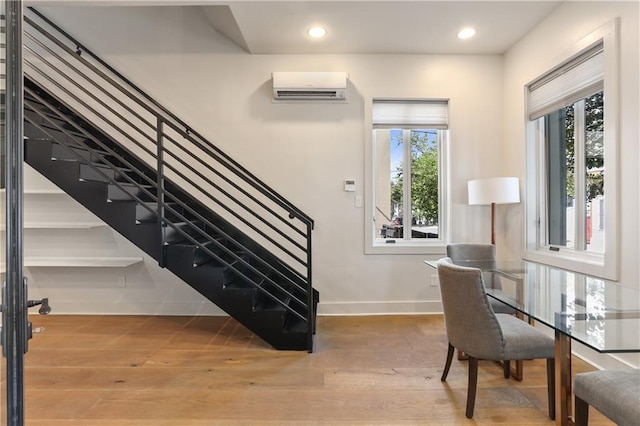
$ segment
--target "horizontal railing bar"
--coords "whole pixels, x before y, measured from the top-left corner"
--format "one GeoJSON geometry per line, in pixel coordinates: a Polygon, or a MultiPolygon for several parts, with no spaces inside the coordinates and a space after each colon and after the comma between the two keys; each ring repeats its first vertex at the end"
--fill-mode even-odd
{"type": "MultiPolygon", "coordinates": [[[[176,156],[173,152],[164,150],[165,152],[189,170],[195,174],[217,190],[237,204],[249,213],[265,224],[273,229],[288,240],[293,244],[304,250],[302,246],[294,240],[265,219],[240,201],[234,196],[230,194],[210,179],[205,176],[200,172],[196,170],[184,160],[180,157],[176,156]]],[[[283,222],[291,226],[292,230],[297,231],[299,235],[304,237],[304,234],[288,222],[283,220],[283,222]]],[[[174,168],[171,168],[177,173],[181,173],[174,168]]],[[[213,199],[210,193],[206,195],[213,199]]],[[[211,170],[216,174],[218,174],[216,170],[211,170]]],[[[166,160],[165,165],[170,165],[166,160]]],[[[196,187],[199,187],[194,183],[192,184],[196,187]]],[[[260,205],[260,207],[267,208],[264,206],[260,205]]],[[[225,180],[223,176],[219,176],[225,180]]],[[[269,211],[272,212],[275,216],[275,212],[269,211]]]]}
{"type": "MultiPolygon", "coordinates": [[[[72,126],[88,139],[100,146],[112,156],[116,157],[117,160],[123,163],[129,168],[137,173],[141,177],[147,180],[149,184],[153,185],[154,181],[147,176],[133,164],[119,154],[114,151],[102,141],[89,133],[83,128],[76,123],[67,119],[64,115],[48,102],[34,92],[31,88],[25,87],[25,91],[37,100],[43,105],[47,107],[49,111],[53,113],[66,123],[72,126]]],[[[49,117],[43,113],[37,108],[33,108],[33,111],[57,130],[63,133],[69,138],[76,141],[76,136],[69,133],[68,130],[60,126],[49,117]]],[[[118,168],[95,151],[89,146],[85,144],[73,145],[80,148],[87,149],[93,154],[108,162],[114,168],[118,168]]],[[[51,137],[55,141],[61,143],[54,136],[37,123],[30,120],[37,127],[51,137]]],[[[31,101],[25,100],[28,105],[31,105],[31,101]]],[[[67,143],[62,144],[69,146],[67,143]]]]}
{"type": "MultiPolygon", "coordinates": [[[[27,60],[27,65],[50,81],[69,97],[74,105],[78,105],[105,125],[106,131],[97,130],[95,124],[84,129],[81,125],[92,120],[86,119],[77,123],[66,118],[46,101],[31,91],[50,112],[35,107],[34,111],[43,123],[27,120],[62,145],[83,148],[96,157],[97,164],[82,158],[87,155],[71,148],[73,155],[89,166],[98,177],[128,193],[127,198],[141,205],[152,214],[157,215],[158,222],[175,230],[178,237],[190,242],[205,254],[217,261],[296,317],[306,322],[309,348],[313,347],[314,302],[311,272],[311,232],[315,221],[197,132],[84,46],[36,10],[30,7],[31,11],[49,26],[46,30],[30,18],[24,18],[35,30],[52,42],[36,40],[30,32],[26,36],[35,43],[38,51],[25,47],[40,62],[72,83],[73,93],[50,78],[27,60]],[[212,223],[215,213],[207,204],[201,202],[196,206],[188,205],[188,197],[197,197],[198,192],[224,211],[220,225],[212,223]],[[242,224],[239,235],[232,237],[226,229],[220,228],[232,217],[242,224]],[[281,207],[291,219],[298,219],[306,225],[306,233],[278,212],[281,207]],[[66,68],[61,69],[40,55],[43,50],[66,68]],[[182,184],[178,185],[165,177],[165,168],[182,184]],[[156,153],[138,140],[142,140],[159,148],[156,153]],[[48,31],[56,32],[68,40],[63,43],[48,31]],[[295,235],[306,239],[306,248],[295,239],[295,235]],[[78,84],[86,79],[96,90],[78,84]],[[165,149],[162,144],[165,140],[177,148],[165,149]],[[199,150],[210,159],[206,160],[192,152],[199,150]],[[287,227],[280,226],[267,217],[276,218],[287,227]],[[306,261],[293,252],[298,250],[306,255],[306,261]],[[152,137],[142,128],[146,126],[153,131],[152,137]],[[129,152],[128,141],[138,150],[129,152]],[[156,119],[150,121],[145,118],[147,112],[156,119]],[[69,123],[77,132],[64,129],[69,123]],[[77,60],[79,64],[70,64],[69,57],[77,60]],[[67,136],[57,139],[51,132],[67,136]],[[266,214],[260,215],[255,209],[263,209],[266,214]],[[182,219],[189,228],[177,224],[182,219]],[[90,99],[93,104],[89,104],[79,97],[90,99]],[[99,93],[103,93],[109,98],[102,100],[99,93]],[[75,43],[75,51],[66,45],[75,43]],[[112,85],[110,89],[103,87],[101,83],[112,85]],[[86,145],[91,140],[97,148],[86,145]],[[183,138],[179,143],[173,134],[183,138]],[[226,168],[230,172],[224,173],[220,167],[226,168]],[[303,266],[295,268],[293,261],[303,266]],[[116,145],[114,151],[107,143],[116,145]],[[163,159],[165,153],[171,161],[163,159]],[[51,133],[45,124],[50,123],[51,133]]],[[[61,100],[57,100],[80,118],[84,116],[61,100]]]]}
{"type": "MultiPolygon", "coordinates": [[[[217,204],[233,216],[248,226],[264,238],[294,259],[303,265],[305,265],[304,260],[301,259],[286,248],[249,222],[244,218],[220,200],[213,197],[209,194],[205,194],[208,198],[217,204]]],[[[189,177],[185,176],[178,170],[168,163],[164,162],[164,166],[168,168],[174,172],[188,183],[197,188],[197,185],[189,177]]],[[[305,252],[306,248],[294,241],[291,242],[301,250],[305,252]]],[[[224,194],[227,194],[220,188],[216,188],[224,194]]],[[[273,227],[273,224],[265,223],[270,226],[273,227]]],[[[291,238],[285,235],[283,235],[286,237],[291,238]]]]}
{"type": "MultiPolygon", "coordinates": [[[[100,140],[89,134],[84,129],[73,122],[66,120],[64,116],[49,104],[49,103],[29,89],[29,93],[40,101],[42,104],[47,105],[50,110],[54,112],[63,120],[73,126],[90,139],[105,149],[106,147],[100,140]]],[[[300,263],[301,265],[306,266],[305,262],[294,254],[266,235],[262,233],[261,235],[272,243],[280,248],[284,252],[300,263]]],[[[49,119],[49,118],[42,115],[35,109],[37,113],[60,131],[62,132],[72,139],[74,139],[73,135],[68,134],[65,129],[60,127],[49,119]]],[[[141,172],[134,166],[130,164],[126,164],[137,171],[137,173],[149,180],[150,185],[154,183],[151,179],[141,172]]],[[[165,164],[176,173],[181,174],[178,170],[174,169],[170,164],[165,164]]],[[[185,176],[181,176],[185,179],[188,180],[191,185],[198,186],[192,181],[185,176]]],[[[142,188],[141,189],[155,198],[154,194],[142,188]]],[[[130,182],[139,187],[141,186],[132,180],[130,182]]],[[[269,266],[266,262],[260,259],[264,265],[269,266]]],[[[74,109],[65,105],[65,106],[76,113],[74,109]]],[[[215,226],[209,222],[209,226],[216,228],[215,226]]],[[[289,278],[283,275],[283,278],[290,280],[289,278]]],[[[297,286],[298,284],[292,281],[292,284],[297,286]]],[[[123,187],[119,185],[118,186],[124,191],[123,187]]],[[[148,154],[154,156],[153,152],[148,154]]],[[[262,232],[256,229],[254,229],[260,233],[262,232]]],[[[302,251],[305,248],[300,247],[302,251]]],[[[101,172],[100,174],[104,176],[101,172]]]]}
{"type": "MultiPolygon", "coordinates": [[[[41,104],[47,107],[49,111],[66,123],[72,126],[88,139],[95,143],[115,157],[133,171],[134,171],[141,177],[147,179],[149,186],[153,186],[154,182],[135,166],[118,154],[114,152],[102,141],[89,133],[75,122],[69,120],[60,112],[48,102],[28,87],[23,89],[33,97],[37,99],[41,104]]],[[[76,136],[69,133],[68,129],[62,127],[52,120],[50,116],[44,114],[37,108],[32,107],[33,111],[50,125],[60,132],[64,134],[70,139],[76,141],[76,136]]],[[[107,160],[103,156],[88,145],[84,144],[73,146],[78,147],[82,147],[101,159],[110,165],[112,169],[118,170],[117,166],[107,160]]],[[[30,123],[37,127],[51,138],[51,140],[69,147],[68,143],[59,141],[56,137],[28,117],[25,117],[30,123]]],[[[128,181],[154,197],[156,195],[146,190],[144,186],[123,173],[118,173],[130,180],[128,181]]],[[[81,156],[72,150],[69,150],[80,160],[81,156]]],[[[25,100],[26,105],[31,106],[31,101],[25,100]]],[[[93,163],[87,162],[87,164],[93,167],[93,163]]],[[[117,181],[113,181],[117,186],[117,181]]],[[[121,185],[120,189],[124,190],[121,185]]]]}
{"type": "MultiPolygon", "coordinates": [[[[124,137],[153,158],[154,158],[156,154],[126,132],[92,107],[72,93],[66,88],[51,79],[47,76],[43,74],[41,70],[34,68],[34,70],[44,77],[48,79],[51,83],[55,85],[67,95],[84,107],[89,111],[98,116],[113,129],[119,132],[124,137]]],[[[58,101],[75,114],[79,116],[82,116],[77,110],[61,100],[59,98],[58,101]]],[[[28,62],[28,65],[32,67],[34,65],[28,62]]],[[[149,140],[154,143],[153,139],[149,140]]],[[[37,82],[33,81],[36,85],[37,82]]]]}
{"type": "MultiPolygon", "coordinates": [[[[31,96],[39,100],[42,104],[47,106],[53,112],[57,115],[64,121],[71,125],[101,147],[105,147],[102,141],[87,133],[86,130],[75,123],[65,119],[64,115],[52,106],[45,100],[30,89],[25,88],[31,96]]],[[[68,133],[66,129],[62,128],[48,117],[43,114],[36,108],[33,108],[35,112],[54,127],[66,135],[71,139],[74,139],[74,136],[68,133]]],[[[157,199],[154,193],[147,190],[128,176],[124,175],[130,182],[143,191],[153,199],[157,199]]],[[[200,216],[202,220],[208,222],[209,226],[222,234],[224,234],[220,229],[205,218],[201,216],[196,212],[192,210],[190,206],[186,205],[182,207],[189,209],[192,214],[200,216]]],[[[260,261],[266,266],[270,266],[266,261],[256,256],[249,250],[238,243],[243,250],[252,254],[254,258],[260,261]]],[[[275,270],[275,272],[279,273],[284,279],[289,280],[292,284],[299,286],[288,277],[284,275],[279,271],[275,270]]],[[[305,267],[305,263],[296,256],[289,252],[288,254],[294,259],[298,261],[305,267]]],[[[151,185],[155,183],[143,173],[138,170],[137,173],[148,179],[151,185]]],[[[114,182],[121,190],[126,191],[119,183],[114,181],[114,182]]],[[[177,200],[177,198],[163,190],[163,193],[177,200]]],[[[57,139],[53,135],[41,129],[53,139],[57,139]]],[[[235,242],[233,238],[225,234],[225,237],[235,242]]],[[[133,169],[137,169],[134,165],[128,164],[133,169]]],[[[99,174],[106,177],[100,170],[99,174]]],[[[287,249],[282,248],[283,251],[287,252],[287,249]]],[[[98,169],[91,165],[93,169],[98,169]]],[[[86,148],[91,149],[88,145],[86,148]]],[[[193,185],[195,183],[189,182],[193,185]]],[[[94,151],[94,155],[97,155],[94,151]]]]}
{"type": "MultiPolygon", "coordinates": [[[[73,80],[68,78],[61,70],[33,50],[28,48],[31,53],[68,80],[82,91],[134,129],[138,133],[147,138],[150,142],[155,143],[153,139],[145,133],[139,128],[90,92],[73,80]]],[[[153,125],[117,98],[112,94],[96,84],[93,80],[88,79],[86,75],[48,47],[38,40],[33,38],[32,34],[27,34],[31,39],[61,61],[75,72],[84,77],[94,85],[98,89],[107,95],[149,127],[153,127],[153,125]]],[[[284,223],[304,237],[304,234],[280,216],[253,197],[253,201],[259,204],[284,223]]],[[[185,133],[185,136],[200,148],[206,151],[206,147],[202,146],[198,146],[197,142],[192,139],[189,134],[185,133]]],[[[47,75],[42,75],[55,84],[63,91],[62,86],[50,79],[47,75]]],[[[64,46],[59,46],[65,50],[70,54],[76,53],[64,46]]],[[[29,64],[32,68],[39,72],[41,71],[30,62],[29,64]]],[[[243,192],[248,196],[250,196],[236,184],[234,184],[237,189],[243,192]]],[[[198,160],[212,170],[208,164],[203,162],[198,157],[198,160]]],[[[181,128],[173,128],[177,131],[181,131],[181,128]]],[[[221,158],[215,156],[219,163],[221,158]]],[[[70,96],[68,91],[64,91],[70,96]]],[[[78,98],[73,98],[80,102],[78,98]]],[[[88,104],[83,104],[86,108],[88,104]]],[[[209,155],[215,155],[210,152],[209,155]]],[[[91,112],[97,113],[95,110],[91,112]]],[[[230,185],[233,182],[229,181],[230,185]]],[[[135,141],[129,137],[130,140],[135,141]]]]}
{"type": "MultiPolygon", "coordinates": [[[[210,156],[216,159],[217,162],[223,165],[228,169],[233,170],[229,165],[225,163],[229,158],[217,148],[205,139],[199,137],[197,141],[191,134],[192,130],[184,130],[170,122],[164,122],[167,125],[185,139],[189,141],[197,147],[202,150],[210,156]]],[[[298,213],[295,209],[287,208],[282,201],[268,193],[266,193],[259,187],[244,177],[243,180],[257,190],[263,195],[276,204],[288,212],[291,218],[296,217],[304,223],[308,222],[293,214],[298,213]]],[[[178,146],[182,146],[175,139],[171,138],[171,141],[175,143],[178,146]]],[[[236,176],[242,177],[242,175],[235,172],[236,176]]]]}
{"type": "MultiPolygon", "coordinates": [[[[245,176],[247,183],[257,185],[267,192],[273,195],[282,204],[295,212],[298,219],[313,226],[313,220],[298,208],[238,163],[210,142],[202,137],[189,126],[137,86],[101,59],[85,46],[63,30],[54,23],[32,7],[28,8],[49,25],[76,45],[78,49],[88,54],[96,61],[110,72],[136,91],[149,102],[185,129],[189,129],[203,141],[217,152],[239,171],[241,171],[240,176],[245,176]]],[[[132,95],[119,84],[98,69],[83,58],[79,56],[78,59],[95,72],[129,97],[151,112],[157,114],[140,101],[135,99],[132,95]]],[[[39,27],[30,19],[25,17],[25,20],[32,25],[39,27]]],[[[57,39],[51,37],[52,41],[57,44],[59,43],[57,39]]]]}
{"type": "MultiPolygon", "coordinates": [[[[206,237],[219,248],[243,264],[265,280],[272,284],[282,292],[301,305],[306,307],[306,302],[299,299],[270,278],[231,250],[216,240],[199,228],[194,228],[204,237],[206,237]]],[[[170,226],[188,240],[196,245],[228,267],[233,267],[228,262],[221,258],[215,253],[178,227],[174,226],[171,221],[166,221],[166,224],[170,226]]],[[[230,236],[220,234],[228,241],[235,241],[230,236]]],[[[243,274],[244,277],[251,283],[256,284],[253,280],[243,274]]],[[[178,218],[188,221],[188,219],[178,214],[178,218]]],[[[236,242],[236,245],[243,247],[238,242],[236,242]]],[[[250,250],[245,253],[250,254],[250,250]]],[[[273,270],[274,272],[278,272],[277,270],[273,270]]]]}
{"type": "MultiPolygon", "coordinates": [[[[95,88],[106,95],[115,102],[125,109],[150,128],[154,128],[154,125],[110,92],[106,90],[83,72],[81,71],[61,56],[32,35],[28,32],[24,32],[29,38],[56,58],[87,81],[95,88]]],[[[62,76],[100,103],[109,108],[104,101],[100,100],[83,86],[79,85],[76,81],[69,78],[66,73],[65,73],[30,47],[25,44],[25,48],[33,55],[37,57],[44,62],[51,68],[55,70],[62,76]]],[[[70,55],[74,55],[75,52],[68,50],[66,46],[62,46],[70,55]]],[[[114,114],[118,114],[116,112],[112,110],[114,114]]]]}
{"type": "MultiPolygon", "coordinates": [[[[254,259],[258,261],[263,265],[267,267],[295,286],[306,292],[307,290],[275,268],[273,266],[250,250],[216,225],[212,223],[198,212],[194,210],[189,206],[181,202],[174,194],[165,191],[164,194],[190,212],[189,213],[195,216],[195,218],[205,223],[217,233],[229,241],[235,244],[235,246],[245,252],[254,259]]],[[[187,220],[187,219],[179,213],[180,218],[187,220]]],[[[170,208],[168,205],[164,208],[170,208]]]]}
{"type": "MultiPolygon", "coordinates": [[[[122,186],[122,183],[110,178],[100,170],[91,163],[84,163],[89,165],[93,170],[97,172],[103,177],[111,184],[115,185],[121,190],[125,191],[124,186],[122,186]]],[[[124,177],[129,180],[129,182],[144,192],[151,197],[155,199],[155,194],[149,191],[143,186],[135,181],[125,174],[123,174],[124,177]]],[[[25,119],[36,126],[44,133],[51,137],[53,141],[60,143],[68,147],[69,145],[64,142],[58,142],[55,137],[45,129],[40,126],[36,123],[29,117],[25,116],[25,119]]],[[[128,194],[133,198],[134,197],[142,203],[142,199],[132,194],[128,194]]],[[[78,154],[73,151],[70,151],[80,159],[82,158],[78,154]]],[[[40,114],[36,111],[41,117],[46,118],[40,114]]],[[[86,147],[90,150],[92,150],[90,147],[86,147]]]]}
{"type": "MultiPolygon", "coordinates": [[[[189,151],[181,144],[169,135],[168,136],[165,132],[164,137],[174,144],[177,147],[192,158],[197,161],[222,179],[244,195],[277,218],[283,223],[289,226],[293,230],[299,233],[301,237],[306,235],[289,222],[287,221],[274,211],[249,193],[234,182],[207,163],[200,157],[189,151]]],[[[165,151],[169,153],[175,158],[179,158],[177,155],[173,154],[168,150],[165,151]]],[[[196,144],[196,147],[203,149],[205,148],[196,144]]]]}

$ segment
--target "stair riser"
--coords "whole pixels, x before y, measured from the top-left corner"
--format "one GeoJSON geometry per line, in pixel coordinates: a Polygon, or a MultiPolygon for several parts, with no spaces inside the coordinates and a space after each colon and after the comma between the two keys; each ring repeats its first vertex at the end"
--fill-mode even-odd
{"type": "MultiPolygon", "coordinates": [[[[198,266],[203,265],[209,262],[216,262],[218,261],[203,249],[199,247],[195,247],[194,256],[194,260],[193,265],[198,266]]],[[[217,255],[221,258],[225,258],[224,250],[212,243],[206,245],[207,249],[217,255]]]]}
{"type": "Polygon", "coordinates": [[[197,221],[192,224],[182,223],[178,224],[174,222],[172,226],[167,224],[164,229],[165,241],[168,242],[178,242],[183,241],[187,239],[183,234],[190,236],[199,241],[203,240],[204,237],[198,229],[202,225],[197,221]],[[175,226],[176,228],[172,227],[175,226]]]}
{"type": "Polygon", "coordinates": [[[100,157],[91,153],[85,149],[68,147],[64,145],[55,143],[52,147],[52,159],[60,161],[83,161],[94,162],[99,161],[100,157]]]}
{"type": "Polygon", "coordinates": [[[31,123],[25,121],[24,126],[24,134],[32,139],[51,140],[54,138],[63,142],[69,143],[73,143],[73,141],[63,134],[58,133],[54,130],[48,130],[46,131],[31,123]]]}
{"type": "Polygon", "coordinates": [[[103,166],[94,164],[92,165],[81,163],[80,166],[80,179],[88,181],[106,182],[107,183],[113,181],[113,180],[121,182],[129,182],[125,176],[129,176],[134,181],[139,183],[136,174],[132,172],[119,170],[115,170],[107,166],[103,166]]]}
{"type": "Polygon", "coordinates": [[[136,199],[132,196],[136,196],[142,200],[149,200],[150,196],[146,194],[143,190],[135,186],[123,185],[119,186],[112,184],[107,185],[108,189],[108,200],[113,201],[132,201],[136,199]]]}
{"type": "Polygon", "coordinates": [[[72,141],[87,138],[84,134],[74,127],[63,121],[60,121],[58,117],[45,112],[45,115],[50,119],[48,120],[33,112],[29,105],[25,105],[25,113],[29,114],[29,122],[25,121],[25,126],[34,126],[40,129],[40,131],[53,135],[58,140],[65,140],[72,141]]]}
{"type": "MultiPolygon", "coordinates": [[[[140,222],[155,222],[157,218],[157,203],[148,203],[147,208],[139,204],[136,207],[136,220],[140,222]]],[[[165,218],[180,220],[168,207],[165,210],[165,218]]],[[[170,204],[171,208],[178,214],[183,215],[183,210],[178,204],[172,203],[174,204],[170,204]]]]}

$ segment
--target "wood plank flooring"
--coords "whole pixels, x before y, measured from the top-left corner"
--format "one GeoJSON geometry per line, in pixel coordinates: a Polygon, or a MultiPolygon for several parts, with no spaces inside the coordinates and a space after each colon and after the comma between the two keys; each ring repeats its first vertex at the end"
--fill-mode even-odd
{"type": "MultiPolygon", "coordinates": [[[[476,408],[473,421],[465,418],[467,367],[464,361],[454,360],[447,383],[440,382],[447,346],[442,317],[438,315],[337,317],[321,317],[318,322],[315,353],[276,351],[229,317],[73,316],[50,315],[45,317],[30,316],[35,332],[25,359],[25,416],[27,426],[135,426],[293,425],[554,425],[547,417],[545,366],[544,361],[526,361],[524,381],[505,380],[499,367],[491,362],[480,362],[476,408]]],[[[591,425],[612,425],[592,409],[591,425]]],[[[592,370],[586,363],[574,359],[574,372],[592,370]]],[[[2,395],[6,391],[3,371],[2,395]]]]}

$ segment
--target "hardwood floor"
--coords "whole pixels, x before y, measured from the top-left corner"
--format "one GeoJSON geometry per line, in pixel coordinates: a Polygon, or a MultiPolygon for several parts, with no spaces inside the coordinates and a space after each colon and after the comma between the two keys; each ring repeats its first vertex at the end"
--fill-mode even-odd
{"type": "MultiPolygon", "coordinates": [[[[501,369],[492,362],[480,362],[476,408],[473,421],[464,417],[467,376],[466,362],[455,360],[446,383],[440,381],[447,345],[442,316],[321,317],[318,322],[315,353],[275,351],[232,319],[225,317],[71,316],[30,316],[35,332],[25,359],[25,416],[27,425],[106,426],[313,425],[525,425],[554,424],[547,416],[544,361],[526,361],[524,381],[504,380],[501,369]]],[[[592,425],[612,425],[592,409],[592,425]]],[[[574,360],[576,372],[593,369],[582,361],[574,360]]],[[[5,389],[3,370],[2,394],[5,389]]]]}

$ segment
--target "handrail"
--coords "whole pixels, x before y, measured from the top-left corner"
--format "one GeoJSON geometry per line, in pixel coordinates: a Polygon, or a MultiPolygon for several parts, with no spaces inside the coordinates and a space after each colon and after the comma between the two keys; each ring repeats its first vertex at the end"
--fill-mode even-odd
{"type": "MultiPolygon", "coordinates": [[[[260,275],[277,287],[279,285],[274,282],[252,266],[237,256],[223,246],[219,246],[229,254],[236,257],[239,261],[244,262],[246,266],[256,273],[260,275]]],[[[204,217],[192,211],[195,216],[209,225],[227,239],[235,242],[234,239],[204,217]]],[[[109,148],[100,141],[100,140],[87,133],[75,123],[68,121],[66,122],[71,125],[84,134],[85,137],[100,145],[104,150],[109,148]]],[[[122,174],[121,177],[127,180],[131,184],[141,189],[151,198],[156,198],[156,202],[158,200],[148,189],[125,174],[122,174]]],[[[43,119],[49,122],[49,124],[72,139],[73,135],[63,128],[57,125],[47,117],[36,110],[36,113],[43,119]]],[[[104,178],[113,182],[110,182],[123,190],[121,183],[116,180],[107,179],[109,178],[96,167],[90,164],[93,170],[98,173],[104,178]]],[[[46,105],[46,101],[37,95],[31,90],[25,87],[25,91],[36,98],[42,103],[46,105]]],[[[49,107],[60,119],[65,119],[64,115],[50,106],[49,107]]],[[[185,221],[189,221],[185,217],[169,207],[176,216],[185,221]]],[[[119,161],[126,162],[126,159],[116,153],[112,153],[119,161]]],[[[133,170],[139,172],[139,176],[144,176],[136,167],[129,163],[128,164],[133,170]]],[[[201,248],[207,250],[205,246],[201,243],[194,240],[192,241],[201,248]]],[[[282,276],[283,279],[290,281],[291,284],[298,286],[299,285],[285,276],[282,276]]],[[[190,208],[185,204],[176,198],[175,201],[182,205],[183,208],[190,208]]],[[[236,242],[237,247],[248,251],[248,249],[241,244],[236,242]]],[[[178,232],[182,232],[181,230],[172,225],[170,221],[166,221],[166,223],[175,228],[178,232]]],[[[144,178],[148,180],[149,185],[154,184],[152,180],[145,176],[144,178]]],[[[55,138],[53,135],[41,129],[43,132],[47,133],[51,138],[55,138]]],[[[104,159],[105,164],[114,165],[109,161],[104,159]]],[[[162,190],[162,194],[172,196],[165,191],[162,190]]],[[[141,198],[134,196],[137,201],[142,202],[141,198]]],[[[267,265],[263,260],[258,258],[257,260],[261,261],[263,265],[267,265]]],[[[95,155],[99,155],[90,148],[86,148],[92,151],[95,155]]],[[[166,207],[166,203],[162,203],[164,207],[166,207]]],[[[185,233],[184,236],[189,237],[185,233]]],[[[215,240],[212,241],[217,244],[215,240]]],[[[200,235],[205,236],[205,234],[200,235]]]]}
{"type": "MultiPolygon", "coordinates": [[[[175,115],[136,85],[96,55],[89,49],[42,14],[32,7],[27,7],[49,25],[76,45],[76,53],[79,53],[78,58],[82,52],[86,53],[117,77],[131,87],[153,105],[177,123],[189,133],[193,134],[203,141],[208,141],[182,120],[175,115]]],[[[272,194],[286,206],[295,212],[298,219],[313,226],[314,221],[301,210],[266,184],[229,156],[214,145],[209,143],[211,147],[217,151],[223,158],[232,164],[248,177],[265,190],[272,194]]],[[[40,27],[29,18],[25,16],[24,21],[35,27],[40,27]]],[[[102,78],[109,79],[105,74],[102,78]]],[[[118,87],[115,81],[113,86],[118,87]]],[[[58,41],[52,38],[52,41],[56,42],[58,41]]],[[[89,62],[84,64],[90,66],[89,62]]],[[[97,70],[93,70],[99,73],[101,73],[97,70]]]]}
{"type": "MultiPolygon", "coordinates": [[[[27,77],[33,69],[35,77],[29,84],[42,85],[37,81],[47,81],[46,89],[60,106],[54,106],[29,88],[25,89],[37,104],[29,104],[39,116],[40,123],[27,120],[49,136],[52,129],[65,137],[64,145],[73,146],[80,144],[101,160],[102,165],[113,168],[115,179],[93,164],[86,163],[102,179],[126,192],[125,184],[137,188],[142,195],[131,194],[131,198],[157,217],[158,229],[163,247],[168,229],[227,267],[267,297],[285,308],[291,315],[306,322],[310,352],[313,346],[312,335],[315,330],[315,303],[312,284],[312,232],[315,221],[150,96],[34,8],[28,7],[30,11],[67,41],[60,40],[32,18],[25,16],[25,38],[32,45],[24,47],[33,59],[25,59],[27,77]],[[80,118],[72,120],[58,109],[68,112],[80,118]],[[93,143],[98,149],[83,144],[78,137],[93,143]],[[188,232],[178,225],[183,221],[192,229],[188,232]],[[198,200],[197,206],[185,199],[186,195],[198,200]],[[45,105],[49,112],[45,113],[36,110],[45,105]],[[138,178],[132,179],[128,173],[134,173],[138,178]],[[44,37],[30,33],[31,29],[44,37]],[[68,43],[75,45],[75,49],[68,47],[68,43]],[[126,147],[126,156],[120,151],[126,147]],[[67,123],[62,125],[56,119],[67,123]]],[[[160,255],[159,265],[165,267],[164,257],[160,255]]]]}
{"type": "MultiPolygon", "coordinates": [[[[155,183],[151,179],[131,164],[124,158],[114,153],[113,153],[119,161],[124,162],[146,180],[149,185],[153,185],[155,183]]],[[[67,123],[76,128],[79,132],[84,133],[84,137],[90,139],[95,143],[99,144],[105,149],[109,148],[100,141],[100,140],[87,133],[83,129],[72,122],[67,123]]],[[[69,134],[65,129],[57,125],[45,116],[41,115],[41,119],[48,121],[51,126],[57,127],[60,132],[65,133],[68,137],[73,138],[73,135],[69,134]]],[[[271,241],[277,246],[292,257],[293,259],[306,266],[303,260],[299,258],[276,242],[271,241]]],[[[202,216],[199,218],[212,228],[222,234],[224,234],[224,232],[214,224],[210,222],[202,216]]],[[[61,120],[66,120],[66,117],[58,111],[53,106],[49,106],[52,112],[56,114],[61,120]]],[[[42,104],[47,102],[28,89],[25,89],[33,96],[37,98],[42,104]]],[[[193,183],[188,177],[183,175],[180,171],[174,169],[178,175],[190,183],[193,183]]],[[[121,176],[136,186],[141,187],[139,184],[125,175],[121,176]]],[[[94,111],[91,107],[80,100],[77,100],[81,105],[89,110],[94,111]]],[[[79,115],[80,113],[69,106],[65,104],[65,108],[74,112],[74,114],[79,115]]],[[[270,238],[259,229],[255,231],[269,240],[270,238]]],[[[92,168],[104,177],[106,176],[94,167],[90,165],[92,168]]],[[[103,162],[106,164],[112,164],[109,160],[103,158],[103,162]]],[[[247,250],[247,248],[238,243],[236,243],[239,248],[247,250]]],[[[234,213],[227,207],[223,205],[221,206],[232,214],[234,213]]],[[[289,239],[292,243],[301,248],[301,246],[291,239],[289,239]]],[[[116,180],[112,183],[120,187],[120,185],[116,180]]],[[[162,196],[167,195],[166,191],[162,190],[162,196]]],[[[76,97],[72,93],[67,93],[70,97],[76,97]]],[[[260,258],[256,259],[264,264],[264,260],[260,258]]],[[[228,239],[232,239],[229,235],[223,235],[228,239]]],[[[248,224],[248,222],[242,218],[239,218],[243,221],[248,224]]],[[[288,280],[288,278],[283,275],[283,279],[288,280]]],[[[184,208],[190,208],[186,205],[183,205],[184,208]]],[[[199,216],[194,211],[192,214],[199,216]]],[[[131,141],[135,142],[133,139],[129,138],[131,141]]],[[[166,165],[163,161],[162,166],[166,165]]],[[[186,166],[191,167],[186,164],[182,163],[186,166]]],[[[147,189],[143,190],[148,193],[147,189]]],[[[159,184],[157,188],[161,188],[159,184]]],[[[161,174],[158,175],[160,179],[161,174]]],[[[291,282],[293,284],[297,283],[291,282]]]]}

